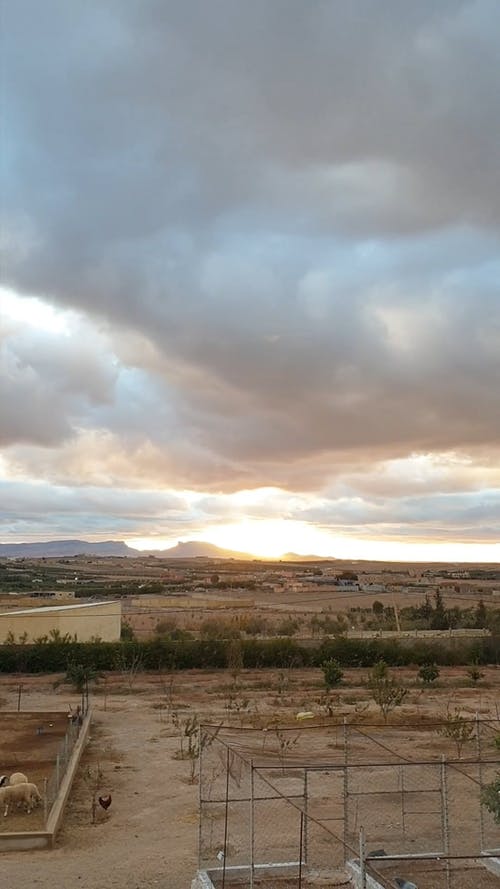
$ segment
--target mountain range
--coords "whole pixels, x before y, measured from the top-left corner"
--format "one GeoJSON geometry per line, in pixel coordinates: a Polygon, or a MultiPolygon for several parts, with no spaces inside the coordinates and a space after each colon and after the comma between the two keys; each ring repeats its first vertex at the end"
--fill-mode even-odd
{"type": "MultiPolygon", "coordinates": [[[[0,558],[25,558],[68,557],[82,555],[125,557],[135,557],[151,555],[161,558],[174,558],[191,559],[195,558],[216,559],[232,559],[240,561],[255,561],[257,557],[249,553],[229,550],[218,547],[210,543],[199,541],[180,541],[173,547],[167,550],[155,550],[145,551],[136,549],[121,541],[90,542],[77,539],[67,539],[32,543],[0,544],[0,558]]],[[[288,553],[270,561],[322,561],[322,557],[311,555],[300,555],[293,553],[288,553]]]]}

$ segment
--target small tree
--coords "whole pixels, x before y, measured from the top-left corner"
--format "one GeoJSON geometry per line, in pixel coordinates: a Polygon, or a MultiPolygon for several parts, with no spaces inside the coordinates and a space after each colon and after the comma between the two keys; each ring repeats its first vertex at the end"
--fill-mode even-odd
{"type": "Polygon", "coordinates": [[[136,637],[133,629],[131,625],[126,621],[122,622],[120,637],[122,641],[134,641],[136,637]]]}
{"type": "Polygon", "coordinates": [[[482,788],[481,795],[481,802],[493,816],[496,823],[500,825],[500,773],[497,773],[496,780],[482,788]]]}
{"type": "Polygon", "coordinates": [[[71,659],[67,664],[66,673],[63,679],[53,684],[56,688],[61,682],[72,685],[76,692],[81,694],[88,689],[89,684],[95,684],[99,681],[100,675],[93,666],[81,664],[71,659]]]}
{"type": "Polygon", "coordinates": [[[439,678],[440,672],[438,668],[435,663],[428,663],[421,666],[418,672],[418,676],[424,684],[429,685],[433,683],[439,678]]]}
{"type": "Polygon", "coordinates": [[[454,742],[456,746],[458,758],[461,758],[461,754],[464,744],[470,742],[474,737],[474,723],[470,720],[460,714],[460,709],[456,706],[452,712],[448,709],[444,723],[437,729],[437,733],[444,737],[448,738],[454,742]]]}
{"type": "Polygon", "coordinates": [[[278,753],[283,773],[284,773],[287,756],[299,741],[299,736],[292,737],[289,732],[280,730],[278,726],[275,729],[275,734],[278,746],[278,753]]]}
{"type": "Polygon", "coordinates": [[[476,607],[474,617],[475,628],[483,628],[487,627],[487,610],[485,606],[484,601],[480,599],[476,607]]]}
{"type": "Polygon", "coordinates": [[[344,673],[338,660],[331,658],[322,663],[321,666],[323,672],[325,685],[327,691],[340,684],[343,678],[344,673]]]}
{"type": "Polygon", "coordinates": [[[480,680],[484,678],[484,673],[480,671],[477,665],[473,665],[466,670],[467,674],[473,686],[476,686],[480,680]]]}
{"type": "Polygon", "coordinates": [[[385,723],[387,722],[389,714],[393,709],[401,704],[407,695],[407,691],[389,674],[387,664],[382,659],[374,665],[371,671],[368,682],[372,695],[373,699],[380,709],[385,723]]]}
{"type": "Polygon", "coordinates": [[[239,678],[243,665],[243,649],[241,641],[238,637],[229,641],[226,647],[227,668],[229,670],[233,680],[233,688],[237,688],[239,684],[239,678]]]}
{"type": "Polygon", "coordinates": [[[373,614],[378,617],[382,616],[384,612],[384,607],[383,603],[379,600],[374,600],[372,607],[373,614]]]}

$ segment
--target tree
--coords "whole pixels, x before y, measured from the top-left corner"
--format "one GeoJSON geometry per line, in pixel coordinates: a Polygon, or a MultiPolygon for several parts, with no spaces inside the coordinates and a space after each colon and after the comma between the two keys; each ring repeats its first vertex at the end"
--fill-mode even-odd
{"type": "Polygon", "coordinates": [[[480,680],[484,678],[484,673],[480,671],[477,665],[473,665],[466,670],[467,674],[473,686],[476,686],[480,680]]]}
{"type": "Polygon", "coordinates": [[[462,750],[464,744],[470,742],[474,737],[474,722],[461,715],[459,708],[455,707],[452,713],[448,708],[444,723],[436,730],[438,734],[453,741],[456,746],[458,759],[460,759],[462,750]]]}
{"type": "Polygon", "coordinates": [[[431,684],[439,678],[440,672],[438,668],[435,663],[428,663],[421,666],[418,672],[418,677],[427,685],[431,684]]]}
{"type": "Polygon", "coordinates": [[[439,589],[435,591],[434,600],[434,608],[431,620],[431,628],[439,630],[445,629],[449,626],[448,622],[446,609],[445,609],[442,595],[439,589]]]}
{"type": "Polygon", "coordinates": [[[476,628],[485,628],[487,625],[487,611],[483,600],[481,598],[477,605],[475,610],[474,621],[476,628]]]}
{"type": "Polygon", "coordinates": [[[387,722],[389,714],[393,709],[402,703],[407,694],[407,690],[402,687],[396,680],[389,675],[387,664],[382,659],[375,664],[370,673],[368,685],[371,690],[373,700],[380,708],[384,721],[387,722]]]}
{"type": "MultiPolygon", "coordinates": [[[[67,664],[66,673],[62,682],[72,685],[77,692],[81,694],[86,690],[90,684],[98,682],[100,675],[96,669],[92,666],[86,665],[70,660],[67,664]]],[[[56,687],[59,683],[58,681],[55,685],[56,687]]]]}
{"type": "Polygon", "coordinates": [[[344,673],[338,660],[331,658],[324,661],[321,665],[324,677],[325,686],[328,692],[332,688],[339,685],[343,678],[344,673]]]}
{"type": "Polygon", "coordinates": [[[240,638],[236,639],[233,639],[228,642],[226,649],[227,667],[231,674],[233,681],[233,686],[237,688],[239,676],[243,667],[243,648],[240,638]]]}
{"type": "Polygon", "coordinates": [[[500,773],[497,773],[496,779],[490,784],[482,788],[481,795],[481,802],[493,816],[496,823],[500,825],[500,773]]]}
{"type": "Polygon", "coordinates": [[[426,594],[424,601],[418,609],[418,614],[421,618],[427,622],[431,620],[433,613],[433,608],[429,598],[428,594],[426,594]]]}
{"type": "Polygon", "coordinates": [[[382,616],[384,612],[384,606],[382,602],[378,600],[375,600],[372,605],[372,610],[374,614],[378,617],[382,616]]]}
{"type": "Polygon", "coordinates": [[[120,636],[121,640],[126,641],[135,641],[135,635],[134,631],[132,627],[128,622],[125,621],[122,623],[120,636]]]}

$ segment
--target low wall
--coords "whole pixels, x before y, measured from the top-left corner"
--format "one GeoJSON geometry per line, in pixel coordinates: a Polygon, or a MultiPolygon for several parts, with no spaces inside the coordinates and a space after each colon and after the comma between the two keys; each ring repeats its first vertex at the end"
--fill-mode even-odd
{"type": "Polygon", "coordinates": [[[0,832],[0,851],[19,851],[37,849],[52,848],[61,825],[65,807],[80,760],[87,741],[93,713],[89,710],[85,717],[57,795],[49,814],[46,825],[46,829],[41,831],[32,831],[0,832]]]}

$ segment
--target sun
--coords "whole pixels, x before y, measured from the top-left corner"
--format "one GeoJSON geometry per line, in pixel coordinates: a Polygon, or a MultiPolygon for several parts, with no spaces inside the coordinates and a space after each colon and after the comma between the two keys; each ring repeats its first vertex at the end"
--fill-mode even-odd
{"type": "Polygon", "coordinates": [[[278,558],[286,553],[292,552],[303,555],[312,554],[323,556],[334,555],[334,542],[331,536],[312,526],[301,522],[283,519],[255,520],[245,519],[237,522],[208,529],[200,538],[224,548],[253,554],[258,557],[269,558],[278,558]]]}

